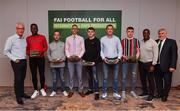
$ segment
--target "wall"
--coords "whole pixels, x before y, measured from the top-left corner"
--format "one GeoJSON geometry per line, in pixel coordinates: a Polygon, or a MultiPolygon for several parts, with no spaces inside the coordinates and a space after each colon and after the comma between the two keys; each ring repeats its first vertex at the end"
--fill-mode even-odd
{"type": "MultiPolygon", "coordinates": [[[[9,62],[9,59],[3,55],[4,44],[7,38],[8,37],[15,33],[15,26],[16,22],[21,21],[25,23],[26,30],[25,31],[25,36],[30,34],[29,28],[30,24],[36,22],[39,26],[39,33],[42,33],[48,37],[48,10],[122,10],[122,37],[123,39],[126,35],[125,31],[127,26],[131,26],[135,27],[135,37],[142,39],[142,30],[145,28],[150,28],[151,32],[151,37],[156,40],[157,36],[157,30],[162,27],[168,28],[168,34],[170,38],[176,39],[179,44],[180,42],[180,38],[178,38],[180,27],[180,0],[0,0],[0,39],[1,37],[0,46],[0,86],[13,86],[13,74],[12,69],[9,62]]],[[[173,86],[180,84],[180,75],[177,74],[180,73],[179,68],[174,74],[173,79],[173,86]]],[[[47,62],[46,67],[46,82],[49,86],[51,83],[51,77],[49,73],[48,64],[47,62]]],[[[32,85],[30,72],[28,67],[27,75],[25,85],[30,86],[32,85]]],[[[179,67],[180,63],[178,61],[178,69],[179,67]]],[[[85,81],[87,84],[86,78],[85,81]]]]}

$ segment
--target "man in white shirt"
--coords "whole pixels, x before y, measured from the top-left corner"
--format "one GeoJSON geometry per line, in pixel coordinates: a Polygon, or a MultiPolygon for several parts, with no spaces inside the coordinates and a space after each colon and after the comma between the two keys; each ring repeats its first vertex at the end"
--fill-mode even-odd
{"type": "Polygon", "coordinates": [[[22,99],[23,98],[30,98],[30,96],[26,95],[24,92],[24,80],[25,80],[27,64],[26,59],[26,41],[23,36],[25,28],[23,23],[17,23],[16,26],[16,34],[13,35],[8,38],[6,42],[4,50],[4,54],[11,60],[11,65],[13,69],[14,73],[14,89],[16,97],[17,103],[21,105],[25,104],[24,103],[22,99]]]}
{"type": "Polygon", "coordinates": [[[155,86],[154,77],[154,73],[155,65],[157,64],[158,54],[158,46],[155,40],[151,39],[150,36],[150,30],[148,29],[144,29],[143,32],[143,40],[140,41],[140,49],[141,53],[140,57],[139,66],[140,77],[142,86],[142,94],[139,95],[142,97],[144,97],[148,95],[147,101],[152,101],[154,97],[155,86]],[[147,82],[149,86],[148,88],[147,86],[147,82]]]}

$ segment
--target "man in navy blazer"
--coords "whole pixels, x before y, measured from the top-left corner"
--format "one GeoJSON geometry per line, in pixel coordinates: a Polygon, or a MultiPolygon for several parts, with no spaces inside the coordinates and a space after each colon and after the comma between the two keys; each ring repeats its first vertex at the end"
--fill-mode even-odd
{"type": "Polygon", "coordinates": [[[178,50],[176,41],[172,39],[167,38],[167,30],[163,28],[160,28],[158,32],[159,39],[156,40],[157,44],[158,42],[159,53],[158,62],[156,66],[156,72],[155,77],[157,92],[157,98],[161,98],[162,101],[165,102],[167,101],[168,95],[171,87],[172,77],[173,72],[176,70],[176,67],[178,55],[177,50],[178,50]]]}

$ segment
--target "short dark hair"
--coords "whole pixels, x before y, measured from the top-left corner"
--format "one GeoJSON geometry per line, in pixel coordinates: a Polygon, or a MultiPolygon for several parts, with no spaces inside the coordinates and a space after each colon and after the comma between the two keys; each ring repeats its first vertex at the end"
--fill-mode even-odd
{"type": "Polygon", "coordinates": [[[30,26],[30,27],[35,26],[38,28],[38,25],[36,23],[32,23],[30,26]]]}
{"type": "Polygon", "coordinates": [[[54,29],[53,34],[56,32],[60,32],[59,33],[61,32],[59,30],[55,30],[54,29]]]}
{"type": "Polygon", "coordinates": [[[96,30],[92,27],[90,27],[86,30],[89,31],[87,30],[91,30],[95,31],[96,30]]]}
{"type": "Polygon", "coordinates": [[[135,29],[131,26],[130,26],[128,27],[127,27],[126,31],[129,30],[133,30],[135,29]]]}
{"type": "Polygon", "coordinates": [[[111,24],[110,24],[106,26],[106,30],[108,27],[112,27],[114,30],[114,26],[111,24]]]}
{"type": "Polygon", "coordinates": [[[144,29],[143,32],[148,31],[146,32],[150,33],[150,30],[148,29],[144,29]]]}

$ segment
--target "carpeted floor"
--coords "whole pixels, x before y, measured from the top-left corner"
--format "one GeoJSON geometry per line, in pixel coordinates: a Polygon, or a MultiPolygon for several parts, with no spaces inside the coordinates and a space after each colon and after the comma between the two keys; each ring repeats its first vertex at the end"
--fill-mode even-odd
{"type": "MultiPolygon", "coordinates": [[[[167,102],[161,102],[161,100],[155,99],[152,103],[148,103],[144,100],[139,98],[135,99],[130,96],[128,92],[127,93],[127,101],[123,102],[122,101],[114,100],[112,97],[112,93],[109,93],[109,99],[107,100],[101,100],[95,101],[94,99],[94,95],[90,95],[85,97],[85,98],[80,97],[77,93],[71,98],[64,97],[60,91],[58,93],[55,97],[48,97],[50,96],[45,97],[39,96],[35,99],[33,100],[29,99],[24,101],[25,104],[22,106],[17,104],[15,98],[14,94],[13,89],[12,87],[0,87],[0,110],[62,110],[110,110],[108,111],[117,110],[180,110],[180,90],[176,89],[172,89],[169,97],[167,102]]],[[[32,88],[26,88],[27,94],[31,95],[32,93],[32,88]]],[[[138,94],[140,91],[140,89],[137,89],[138,94]]],[[[48,91],[48,96],[50,93],[50,91],[48,91]]]]}

